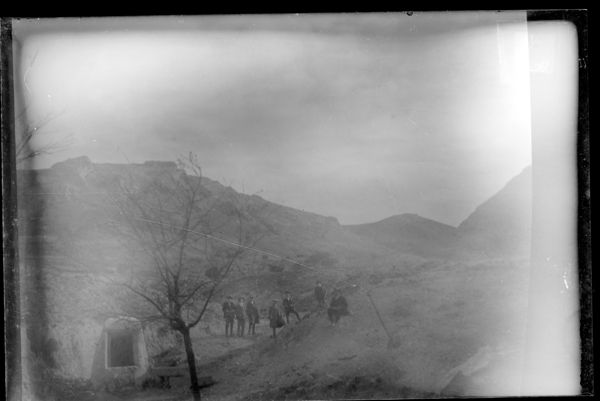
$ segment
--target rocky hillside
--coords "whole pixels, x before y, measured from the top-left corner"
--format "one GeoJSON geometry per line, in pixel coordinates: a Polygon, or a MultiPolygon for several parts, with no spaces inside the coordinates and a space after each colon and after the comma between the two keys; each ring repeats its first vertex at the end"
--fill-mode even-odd
{"type": "MultiPolygon", "coordinates": [[[[274,233],[259,243],[261,250],[281,256],[279,260],[269,257],[269,263],[284,265],[282,260],[289,259],[317,268],[343,266],[345,270],[367,266],[375,268],[405,261],[414,262],[422,258],[484,258],[526,256],[529,249],[529,238],[531,230],[531,169],[527,168],[495,195],[481,205],[456,228],[413,214],[404,214],[390,217],[378,222],[356,225],[341,226],[335,217],[322,216],[276,204],[255,195],[241,194],[206,177],[201,178],[203,185],[215,198],[227,194],[241,199],[264,211],[266,218],[274,233]]],[[[174,162],[147,162],[143,164],[94,164],[86,156],[55,164],[50,170],[20,171],[20,186],[23,234],[27,235],[27,227],[33,227],[34,234],[44,232],[53,239],[65,241],[95,232],[106,218],[103,208],[107,195],[114,184],[124,179],[136,180],[140,185],[162,174],[178,175],[185,174],[174,162]]]]}
{"type": "MultiPolygon", "coordinates": [[[[372,399],[435,398],[441,396],[513,396],[519,394],[521,361],[523,357],[528,283],[527,262],[496,261],[490,262],[460,263],[430,262],[426,269],[421,266],[403,271],[392,269],[374,275],[358,274],[340,283],[352,314],[343,318],[338,326],[332,326],[327,320],[327,314],[312,302],[299,310],[304,319],[298,323],[294,320],[281,330],[276,341],[270,338],[266,322],[260,324],[260,334],[254,338],[251,346],[233,350],[218,358],[198,360],[200,371],[210,373],[218,384],[206,389],[203,396],[209,400],[336,399],[372,399]]],[[[230,340],[218,336],[208,340],[198,340],[196,348],[200,354],[209,353],[220,340],[223,345],[230,340]]],[[[177,385],[185,389],[185,377],[177,385]]]]}
{"type": "Polygon", "coordinates": [[[379,222],[357,225],[345,226],[346,230],[396,251],[428,258],[471,259],[502,258],[527,257],[530,249],[531,221],[531,168],[527,167],[496,194],[482,204],[456,228],[413,214],[404,214],[390,217],[379,222]]]}
{"type": "Polygon", "coordinates": [[[415,214],[403,214],[390,217],[378,222],[358,225],[351,225],[345,226],[346,229],[363,237],[369,238],[387,247],[403,252],[429,257],[441,257],[448,256],[458,243],[458,236],[455,227],[440,223],[436,221],[424,218],[415,214]]]}
{"type": "MultiPolygon", "coordinates": [[[[335,398],[388,397],[425,397],[433,394],[462,395],[514,394],[511,388],[521,352],[522,331],[527,292],[527,261],[508,258],[526,243],[528,182],[526,171],[480,207],[458,229],[414,215],[399,215],[376,223],[357,226],[341,226],[335,218],[321,216],[278,205],[256,196],[242,194],[202,176],[202,186],[215,199],[232,197],[261,210],[271,230],[240,263],[240,273],[226,285],[193,335],[201,372],[213,374],[219,384],[206,391],[207,400],[335,398]],[[222,337],[222,319],[218,304],[225,294],[242,295],[254,293],[263,316],[258,337],[236,343],[222,337]],[[297,300],[297,309],[306,319],[283,328],[278,342],[269,341],[264,310],[272,298],[280,299],[285,290],[290,290],[297,300]],[[330,326],[323,311],[316,311],[311,289],[318,278],[328,290],[340,288],[349,301],[351,313],[338,327],[330,326]],[[487,261],[449,261],[448,254],[466,249],[473,255],[498,259],[487,261]],[[372,303],[377,307],[385,324],[381,324],[372,303]]],[[[66,377],[86,377],[86,354],[98,339],[98,328],[111,311],[101,309],[117,301],[109,281],[135,264],[144,267],[146,260],[131,258],[128,238],[115,231],[110,207],[111,191],[127,180],[141,188],[160,177],[182,178],[186,173],[171,162],[149,162],[141,164],[96,164],[84,157],[57,164],[50,169],[19,172],[20,230],[27,299],[32,346],[45,351],[50,343],[58,356],[53,359],[66,377]]],[[[183,379],[178,388],[186,392],[189,384],[183,379]]]]}
{"type": "MultiPolygon", "coordinates": [[[[173,162],[148,162],[141,164],[93,164],[86,156],[55,164],[49,169],[19,171],[19,203],[21,214],[21,234],[33,238],[43,235],[46,248],[55,244],[70,244],[74,241],[93,243],[101,240],[114,241],[114,233],[109,233],[105,224],[108,220],[107,209],[113,189],[124,181],[133,182],[140,187],[157,178],[166,175],[178,177],[187,174],[173,162]]],[[[252,257],[264,259],[271,265],[286,266],[285,260],[292,260],[316,269],[326,268],[331,270],[343,266],[346,271],[368,266],[374,268],[405,260],[414,261],[419,258],[405,257],[371,240],[344,229],[335,218],[302,211],[270,202],[258,196],[238,193],[232,189],[206,177],[201,177],[202,184],[213,198],[227,197],[236,198],[261,211],[265,221],[272,229],[272,234],[262,239],[255,247],[267,253],[254,252],[252,257]],[[282,258],[264,256],[268,254],[278,255],[282,258]]]]}
{"type": "Polygon", "coordinates": [[[502,257],[506,255],[516,255],[524,257],[528,257],[530,252],[531,234],[532,202],[531,167],[527,167],[518,175],[509,181],[504,188],[481,205],[466,219],[460,224],[457,230],[463,247],[476,253],[481,257],[502,257]]]}

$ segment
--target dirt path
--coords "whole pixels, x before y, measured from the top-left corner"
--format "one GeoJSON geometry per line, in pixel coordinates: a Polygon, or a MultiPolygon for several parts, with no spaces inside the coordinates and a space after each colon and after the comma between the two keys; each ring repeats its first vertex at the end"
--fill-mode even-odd
{"type": "Polygon", "coordinates": [[[253,346],[228,355],[205,367],[220,383],[206,390],[206,398],[231,400],[280,398],[300,399],[321,394],[340,395],[351,399],[370,383],[374,392],[382,397],[393,391],[406,396],[417,397],[454,386],[458,392],[491,393],[511,395],[516,390],[510,381],[518,358],[519,334],[526,285],[522,280],[522,267],[502,263],[478,265],[439,265],[407,277],[385,277],[374,285],[359,277],[344,283],[352,315],[342,320],[339,326],[331,328],[324,313],[314,314],[309,319],[285,328],[276,342],[261,337],[253,346]],[[390,348],[390,340],[366,294],[369,289],[394,340],[390,348]],[[468,375],[459,386],[453,378],[468,375]]]}
{"type": "MultiPolygon", "coordinates": [[[[325,311],[312,311],[309,317],[298,323],[294,322],[282,329],[275,340],[270,338],[267,322],[261,322],[254,337],[228,338],[221,335],[197,338],[194,345],[198,358],[200,376],[211,376],[217,383],[202,390],[203,400],[216,401],[246,401],[280,399],[369,398],[418,398],[439,396],[443,389],[463,395],[475,392],[495,391],[498,396],[504,391],[518,355],[509,350],[515,340],[508,331],[518,327],[517,312],[525,310],[522,305],[520,276],[517,268],[502,264],[474,266],[440,264],[408,276],[393,273],[379,277],[357,276],[340,283],[348,300],[351,315],[343,318],[338,326],[332,327],[327,319],[325,311]],[[376,313],[366,293],[371,295],[380,313],[376,313]],[[489,387],[496,380],[496,387],[489,387]]],[[[191,400],[188,390],[189,379],[173,379],[171,392],[149,391],[102,399],[108,401],[131,400],[139,401],[172,400],[191,400]]]]}

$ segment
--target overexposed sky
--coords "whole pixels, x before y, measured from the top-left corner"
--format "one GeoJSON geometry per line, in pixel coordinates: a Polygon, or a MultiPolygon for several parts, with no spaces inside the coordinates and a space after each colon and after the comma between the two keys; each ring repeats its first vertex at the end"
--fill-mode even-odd
{"type": "Polygon", "coordinates": [[[408,211],[455,226],[531,162],[528,38],[525,13],[459,13],[282,15],[22,20],[14,22],[15,51],[15,88],[32,124],[51,116],[34,145],[71,138],[63,151],[36,159],[34,168],[44,168],[67,158],[87,155],[95,162],[125,163],[152,160],[173,160],[191,150],[199,155],[205,175],[247,193],[256,193],[271,201],[340,219],[343,224],[370,222],[408,211]]]}

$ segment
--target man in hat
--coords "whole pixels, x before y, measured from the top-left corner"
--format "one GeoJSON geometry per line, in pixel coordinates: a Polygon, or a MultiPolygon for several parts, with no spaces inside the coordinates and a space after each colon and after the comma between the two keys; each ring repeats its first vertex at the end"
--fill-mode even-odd
{"type": "Polygon", "coordinates": [[[301,320],[294,306],[294,300],[293,300],[289,291],[288,290],[285,294],[285,298],[283,300],[283,306],[287,324],[289,324],[289,314],[294,313],[297,318],[298,323],[301,320]]]}
{"type": "Polygon", "coordinates": [[[269,320],[269,324],[272,329],[273,334],[272,334],[271,338],[276,338],[276,329],[282,327],[284,324],[284,322],[279,309],[277,306],[277,300],[274,299],[270,308],[268,312],[269,320]]]}
{"type": "Polygon", "coordinates": [[[332,298],[330,302],[330,306],[328,310],[328,316],[331,323],[334,327],[337,324],[341,316],[349,315],[348,309],[348,305],[346,299],[342,296],[340,290],[334,290],[332,298]]]}
{"type": "Polygon", "coordinates": [[[235,307],[235,316],[237,323],[237,335],[240,336],[244,336],[245,326],[245,317],[244,302],[244,298],[239,298],[238,303],[235,307]]]}
{"type": "Polygon", "coordinates": [[[222,309],[226,326],[226,336],[233,336],[233,326],[235,314],[235,305],[233,301],[232,296],[228,296],[226,301],[222,305],[222,309]]]}
{"type": "Polygon", "coordinates": [[[246,305],[246,314],[248,318],[248,334],[255,335],[255,327],[259,320],[259,314],[258,309],[255,304],[254,298],[251,295],[247,304],[246,305]]]}
{"type": "Polygon", "coordinates": [[[319,308],[324,308],[325,306],[325,296],[326,292],[322,285],[320,281],[317,281],[317,282],[316,286],[314,290],[314,294],[318,304],[319,308]]]}

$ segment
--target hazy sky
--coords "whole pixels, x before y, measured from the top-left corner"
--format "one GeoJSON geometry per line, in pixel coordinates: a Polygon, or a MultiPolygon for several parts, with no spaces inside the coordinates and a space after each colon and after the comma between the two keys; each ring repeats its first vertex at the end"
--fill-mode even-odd
{"type": "Polygon", "coordinates": [[[525,13],[448,13],[308,15],[145,18],[138,19],[22,20],[14,23],[16,43],[15,88],[28,106],[27,116],[32,123],[52,117],[42,129],[37,145],[70,137],[69,145],[63,151],[36,159],[35,168],[44,168],[67,158],[88,155],[93,162],[142,162],[148,160],[173,160],[191,150],[199,155],[205,175],[247,193],[256,193],[271,201],[337,218],[343,225],[374,221],[396,214],[411,212],[455,226],[531,162],[528,40],[525,13]]]}

